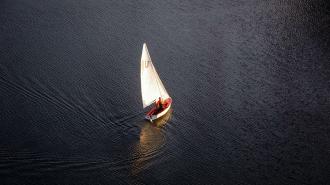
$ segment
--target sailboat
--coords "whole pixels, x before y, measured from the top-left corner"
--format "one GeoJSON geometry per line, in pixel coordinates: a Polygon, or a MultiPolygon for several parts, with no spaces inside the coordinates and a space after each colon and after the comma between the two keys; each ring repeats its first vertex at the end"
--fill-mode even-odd
{"type": "Polygon", "coordinates": [[[151,108],[151,110],[145,115],[145,119],[152,121],[157,119],[161,117],[166,114],[169,110],[173,101],[167,92],[153,64],[149,53],[146,45],[144,42],[143,46],[141,60],[141,89],[142,95],[143,109],[153,104],[156,105],[151,108]]]}

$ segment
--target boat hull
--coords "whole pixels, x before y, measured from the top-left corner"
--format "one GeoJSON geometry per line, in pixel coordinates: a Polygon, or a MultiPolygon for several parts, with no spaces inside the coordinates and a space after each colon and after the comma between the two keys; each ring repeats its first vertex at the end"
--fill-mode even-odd
{"type": "Polygon", "coordinates": [[[163,116],[170,110],[172,102],[172,99],[170,98],[166,99],[165,102],[167,102],[167,106],[161,111],[156,114],[153,113],[153,112],[155,108],[154,108],[150,111],[149,111],[145,117],[145,119],[150,121],[151,122],[152,122],[157,119],[163,116]]]}

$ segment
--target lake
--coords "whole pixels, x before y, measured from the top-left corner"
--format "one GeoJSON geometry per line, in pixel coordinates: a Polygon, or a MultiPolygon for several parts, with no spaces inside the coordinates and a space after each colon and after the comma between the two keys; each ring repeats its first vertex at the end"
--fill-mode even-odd
{"type": "Polygon", "coordinates": [[[325,1],[265,1],[215,0],[149,1],[65,0],[61,1],[23,0],[2,0],[0,6],[0,184],[191,184],[327,184],[330,170],[330,118],[329,114],[330,106],[330,22],[329,4],[325,1]],[[143,117],[148,110],[142,108],[140,80],[140,60],[143,42],[146,42],[155,67],[173,101],[171,111],[155,123],[146,122],[143,117]]]}

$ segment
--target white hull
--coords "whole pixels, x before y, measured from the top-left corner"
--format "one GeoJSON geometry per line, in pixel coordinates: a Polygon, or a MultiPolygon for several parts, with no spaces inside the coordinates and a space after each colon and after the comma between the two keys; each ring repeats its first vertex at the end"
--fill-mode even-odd
{"type": "Polygon", "coordinates": [[[171,103],[168,107],[161,112],[155,115],[150,116],[146,115],[145,118],[146,119],[150,121],[151,122],[152,122],[157,119],[163,116],[164,115],[170,110],[171,105],[171,103]]]}

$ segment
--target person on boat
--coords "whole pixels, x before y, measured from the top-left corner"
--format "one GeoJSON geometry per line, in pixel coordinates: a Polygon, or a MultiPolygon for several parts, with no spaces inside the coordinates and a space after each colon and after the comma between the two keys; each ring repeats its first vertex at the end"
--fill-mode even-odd
{"type": "Polygon", "coordinates": [[[163,107],[162,101],[160,96],[157,102],[156,100],[156,107],[159,112],[161,109],[162,111],[163,107]]]}

